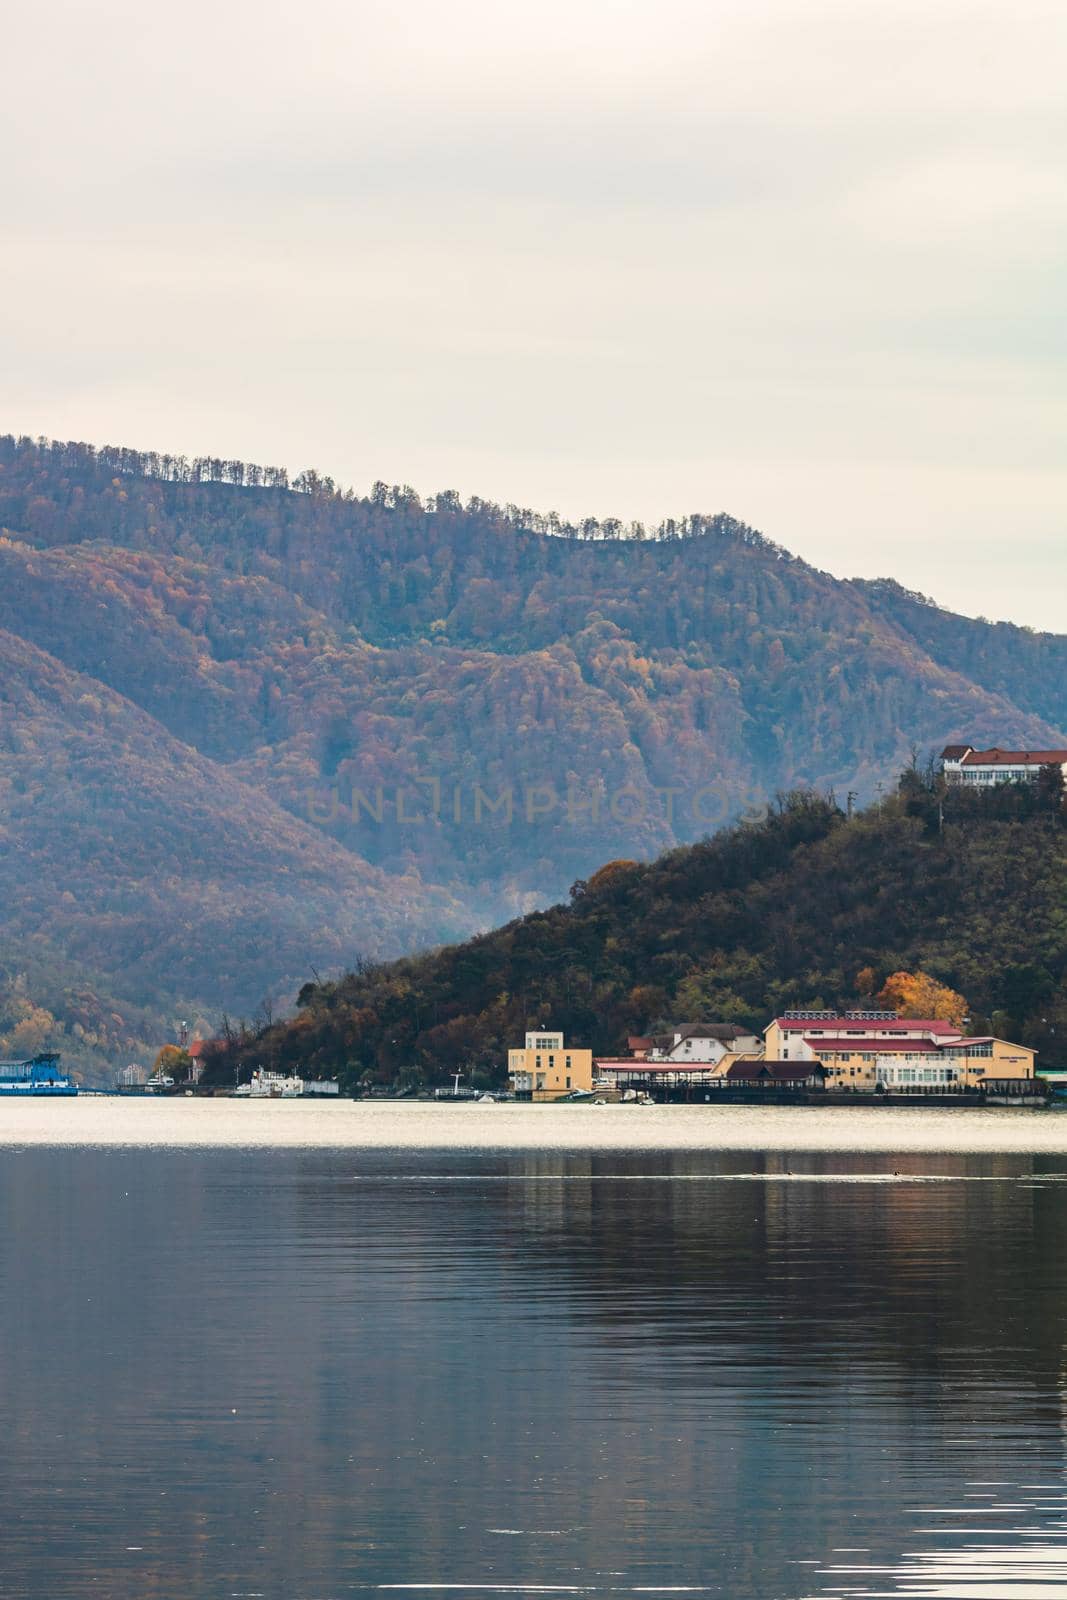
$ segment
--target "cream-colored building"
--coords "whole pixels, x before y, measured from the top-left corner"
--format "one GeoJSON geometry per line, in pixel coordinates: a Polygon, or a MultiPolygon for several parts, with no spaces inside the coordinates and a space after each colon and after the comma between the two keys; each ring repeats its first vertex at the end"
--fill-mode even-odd
{"type": "Polygon", "coordinates": [[[566,1047],[563,1033],[545,1029],[538,1029],[525,1033],[525,1048],[511,1049],[508,1055],[509,1086],[517,1096],[535,1101],[552,1101],[576,1090],[592,1091],[592,1050],[566,1047]]]}
{"type": "Polygon", "coordinates": [[[993,1037],[975,1037],[942,1046],[933,1057],[902,1052],[879,1057],[876,1066],[876,1077],[879,1086],[892,1093],[918,1093],[955,1087],[974,1089],[1002,1083],[1006,1084],[1034,1078],[1036,1052],[1032,1049],[993,1037]]]}
{"type": "Polygon", "coordinates": [[[882,1092],[945,1093],[1034,1078],[1035,1050],[991,1037],[965,1037],[957,1026],[938,1019],[904,1019],[893,1013],[867,1010],[839,1013],[810,1011],[787,1012],[772,1022],[765,1031],[765,1053],[768,1059],[799,1061],[819,1060],[827,1070],[826,1086],[829,1091],[869,1093],[882,1092]]]}

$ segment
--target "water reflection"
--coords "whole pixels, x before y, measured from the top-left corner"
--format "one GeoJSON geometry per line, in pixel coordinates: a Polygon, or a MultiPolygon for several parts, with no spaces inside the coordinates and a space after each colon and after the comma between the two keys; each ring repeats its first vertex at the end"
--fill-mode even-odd
{"type": "Polygon", "coordinates": [[[0,1528],[4,1595],[322,1597],[392,1588],[581,1593],[698,1592],[755,1600],[855,1594],[1019,1595],[1064,1593],[1063,1407],[1067,1293],[1059,1266],[1067,1243],[1067,1170],[1062,1158],[817,1156],[492,1155],[40,1150],[0,1157],[0,1488],[11,1514],[0,1528]]]}
{"type": "Polygon", "coordinates": [[[941,1600],[1047,1600],[1067,1594],[1067,1495],[1062,1481],[1047,1485],[977,1482],[965,1484],[963,1498],[971,1503],[946,1508],[920,1508],[924,1518],[935,1525],[915,1529],[914,1540],[930,1539],[930,1547],[913,1550],[886,1566],[856,1558],[863,1552],[837,1552],[846,1558],[830,1564],[818,1574],[825,1580],[810,1600],[825,1600],[834,1596],[894,1597],[937,1597],[941,1600]]]}

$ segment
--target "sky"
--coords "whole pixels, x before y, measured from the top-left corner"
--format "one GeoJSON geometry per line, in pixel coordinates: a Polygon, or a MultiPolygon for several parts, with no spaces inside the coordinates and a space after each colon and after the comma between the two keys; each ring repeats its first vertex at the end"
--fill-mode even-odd
{"type": "Polygon", "coordinates": [[[362,491],[377,478],[560,512],[646,520],[725,510],[838,576],[892,576],[953,609],[1067,632],[1067,270],[1067,8],[1053,0],[795,0],[302,0],[154,0],[55,1],[9,14],[0,74],[3,234],[0,256],[0,430],[316,469],[362,491]]]}

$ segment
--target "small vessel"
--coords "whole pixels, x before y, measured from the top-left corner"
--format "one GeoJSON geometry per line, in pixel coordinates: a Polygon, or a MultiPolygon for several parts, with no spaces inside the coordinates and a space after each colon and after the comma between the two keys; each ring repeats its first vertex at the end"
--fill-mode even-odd
{"type": "Polygon", "coordinates": [[[294,1075],[288,1075],[257,1069],[248,1083],[239,1085],[233,1092],[233,1097],[248,1098],[282,1098],[286,1099],[310,1097],[321,1095],[339,1095],[339,1083],[335,1080],[306,1080],[294,1075]]]}
{"type": "Polygon", "coordinates": [[[61,1071],[59,1054],[43,1053],[27,1060],[0,1062],[0,1096],[72,1096],[78,1093],[78,1085],[61,1071]]]}

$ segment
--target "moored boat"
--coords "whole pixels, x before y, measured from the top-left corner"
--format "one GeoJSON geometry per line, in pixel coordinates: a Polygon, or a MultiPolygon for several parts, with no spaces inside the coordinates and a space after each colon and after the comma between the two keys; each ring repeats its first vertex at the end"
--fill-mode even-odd
{"type": "Polygon", "coordinates": [[[78,1085],[60,1070],[59,1054],[43,1053],[26,1060],[0,1062],[0,1097],[13,1096],[72,1096],[78,1093],[78,1085]]]}
{"type": "Polygon", "coordinates": [[[340,1086],[336,1080],[306,1080],[297,1076],[271,1072],[256,1068],[250,1081],[237,1087],[231,1097],[258,1099],[266,1098],[277,1099],[309,1098],[319,1096],[338,1096],[340,1086]]]}

